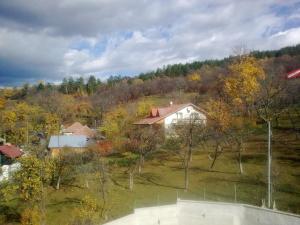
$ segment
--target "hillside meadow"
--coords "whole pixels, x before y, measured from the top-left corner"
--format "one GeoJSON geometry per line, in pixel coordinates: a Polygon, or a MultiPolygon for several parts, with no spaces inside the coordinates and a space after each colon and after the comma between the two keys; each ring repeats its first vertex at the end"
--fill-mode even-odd
{"type": "MultiPolygon", "coordinates": [[[[183,190],[184,178],[181,159],[177,156],[162,149],[148,159],[140,175],[135,175],[133,192],[129,190],[129,180],[124,168],[112,167],[110,172],[111,180],[108,187],[107,221],[123,216],[132,212],[134,208],[172,203],[176,202],[176,198],[201,200],[235,202],[235,185],[236,187],[236,202],[262,206],[262,200],[266,198],[267,187],[266,182],[266,174],[267,150],[265,134],[258,134],[247,142],[246,150],[243,154],[244,175],[239,174],[236,153],[228,149],[221,155],[213,169],[209,170],[210,162],[208,155],[210,150],[196,149],[194,151],[190,172],[190,189],[187,193],[183,190]]],[[[273,151],[273,176],[274,188],[273,197],[276,202],[277,209],[300,214],[300,152],[300,143],[293,134],[288,132],[276,131],[273,151]]],[[[67,224],[72,218],[74,209],[86,194],[91,195],[101,203],[97,176],[93,173],[78,177],[77,182],[69,186],[65,186],[60,190],[49,189],[47,195],[47,224],[67,224]],[[90,183],[89,188],[85,188],[86,175],[90,183]]],[[[108,160],[120,156],[109,156],[104,160],[108,160]]]]}

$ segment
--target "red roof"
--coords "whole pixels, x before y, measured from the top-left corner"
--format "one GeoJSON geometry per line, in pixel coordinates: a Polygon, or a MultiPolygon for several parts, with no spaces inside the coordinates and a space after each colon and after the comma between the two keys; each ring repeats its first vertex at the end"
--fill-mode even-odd
{"type": "Polygon", "coordinates": [[[150,115],[147,117],[133,124],[140,125],[148,125],[156,123],[160,121],[170,115],[188,106],[191,106],[200,111],[205,113],[205,111],[203,110],[191,103],[186,103],[188,104],[181,104],[175,105],[175,104],[168,107],[164,107],[160,108],[151,109],[150,115]]]}
{"type": "Polygon", "coordinates": [[[77,122],[76,122],[71,125],[72,126],[67,127],[64,131],[66,133],[71,133],[75,135],[84,135],[88,137],[95,137],[96,133],[93,129],[91,129],[87,126],[85,125],[84,127],[81,123],[77,122]]]}
{"type": "Polygon", "coordinates": [[[13,159],[16,158],[20,157],[23,153],[18,147],[11,145],[2,145],[4,146],[0,146],[0,153],[1,153],[6,156],[13,159]]]}
{"type": "Polygon", "coordinates": [[[286,77],[287,79],[300,78],[300,68],[295,70],[294,70],[288,73],[286,77]]]}

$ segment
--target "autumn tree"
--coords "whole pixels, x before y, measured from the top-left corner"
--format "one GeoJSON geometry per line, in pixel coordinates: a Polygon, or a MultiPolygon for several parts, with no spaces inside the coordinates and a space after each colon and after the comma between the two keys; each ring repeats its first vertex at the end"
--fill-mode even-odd
{"type": "Polygon", "coordinates": [[[126,135],[125,134],[128,129],[128,126],[131,126],[132,122],[133,122],[132,117],[130,117],[126,109],[122,106],[118,106],[113,110],[105,114],[104,121],[101,127],[100,126],[100,131],[104,133],[104,134],[113,144],[114,148],[120,150],[127,139],[126,135]]]}
{"type": "Polygon", "coordinates": [[[148,115],[149,115],[149,113],[154,104],[152,101],[146,100],[142,100],[137,103],[137,110],[136,115],[137,113],[137,118],[142,118],[148,115]]]}
{"type": "Polygon", "coordinates": [[[52,162],[49,160],[43,162],[34,156],[25,156],[20,159],[21,169],[14,173],[12,182],[14,188],[18,194],[21,200],[32,203],[40,201],[42,197],[42,186],[50,183],[51,178],[52,174],[52,162]]]}
{"type": "Polygon", "coordinates": [[[229,66],[229,70],[230,74],[224,81],[224,90],[225,94],[229,97],[230,102],[236,107],[244,107],[245,111],[250,114],[251,105],[253,105],[257,94],[260,90],[260,81],[264,79],[265,75],[264,71],[262,67],[257,60],[253,56],[245,55],[240,57],[229,66]]]}
{"type": "Polygon", "coordinates": [[[229,106],[221,99],[214,100],[210,99],[207,103],[205,108],[208,116],[208,126],[211,139],[213,140],[215,144],[214,149],[214,154],[210,168],[212,169],[213,168],[218,157],[220,156],[228,142],[228,140],[227,133],[232,121],[232,118],[230,112],[229,106]]]}
{"type": "Polygon", "coordinates": [[[227,108],[228,115],[231,117],[231,121],[228,134],[236,148],[238,164],[239,164],[240,173],[243,173],[242,158],[242,152],[244,149],[244,144],[246,137],[250,134],[251,130],[251,122],[252,118],[250,116],[252,110],[253,114],[253,106],[256,100],[257,96],[261,89],[261,83],[265,78],[265,73],[263,68],[261,64],[252,56],[246,54],[242,54],[235,58],[233,62],[229,67],[229,76],[225,78],[224,83],[224,90],[227,101],[229,105],[227,108]]]}

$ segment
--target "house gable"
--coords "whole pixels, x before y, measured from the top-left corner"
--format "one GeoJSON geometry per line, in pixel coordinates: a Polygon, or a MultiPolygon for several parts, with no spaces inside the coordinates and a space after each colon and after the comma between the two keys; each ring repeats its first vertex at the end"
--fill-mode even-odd
{"type": "Polygon", "coordinates": [[[179,113],[183,113],[183,118],[187,117],[186,116],[186,115],[190,115],[189,111],[192,112],[198,113],[200,117],[206,120],[206,112],[202,109],[198,107],[191,103],[186,103],[188,104],[172,105],[168,107],[152,109],[149,116],[133,124],[140,125],[146,125],[159,124],[163,123],[165,124],[169,124],[171,120],[175,119],[175,115],[176,115],[176,119],[178,119],[177,116],[181,114],[177,114],[179,113]],[[184,109],[185,110],[187,111],[185,113],[184,109]]]}

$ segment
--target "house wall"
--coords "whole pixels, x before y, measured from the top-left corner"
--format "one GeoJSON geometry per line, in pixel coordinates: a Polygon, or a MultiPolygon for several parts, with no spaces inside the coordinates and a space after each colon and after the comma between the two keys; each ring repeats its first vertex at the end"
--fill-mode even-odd
{"type": "MultiPolygon", "coordinates": [[[[51,148],[50,151],[51,156],[53,157],[57,157],[60,153],[60,151],[64,148],[51,148]]],[[[87,150],[85,149],[87,148],[73,148],[67,147],[70,149],[74,150],[74,152],[78,153],[82,153],[87,150]]]]}
{"type": "Polygon", "coordinates": [[[178,119],[189,119],[192,114],[195,113],[199,116],[200,120],[201,118],[206,124],[206,116],[201,112],[200,112],[197,110],[192,106],[188,106],[175,113],[170,115],[164,119],[164,125],[165,129],[166,129],[170,128],[172,124],[177,123],[178,119]]]}

